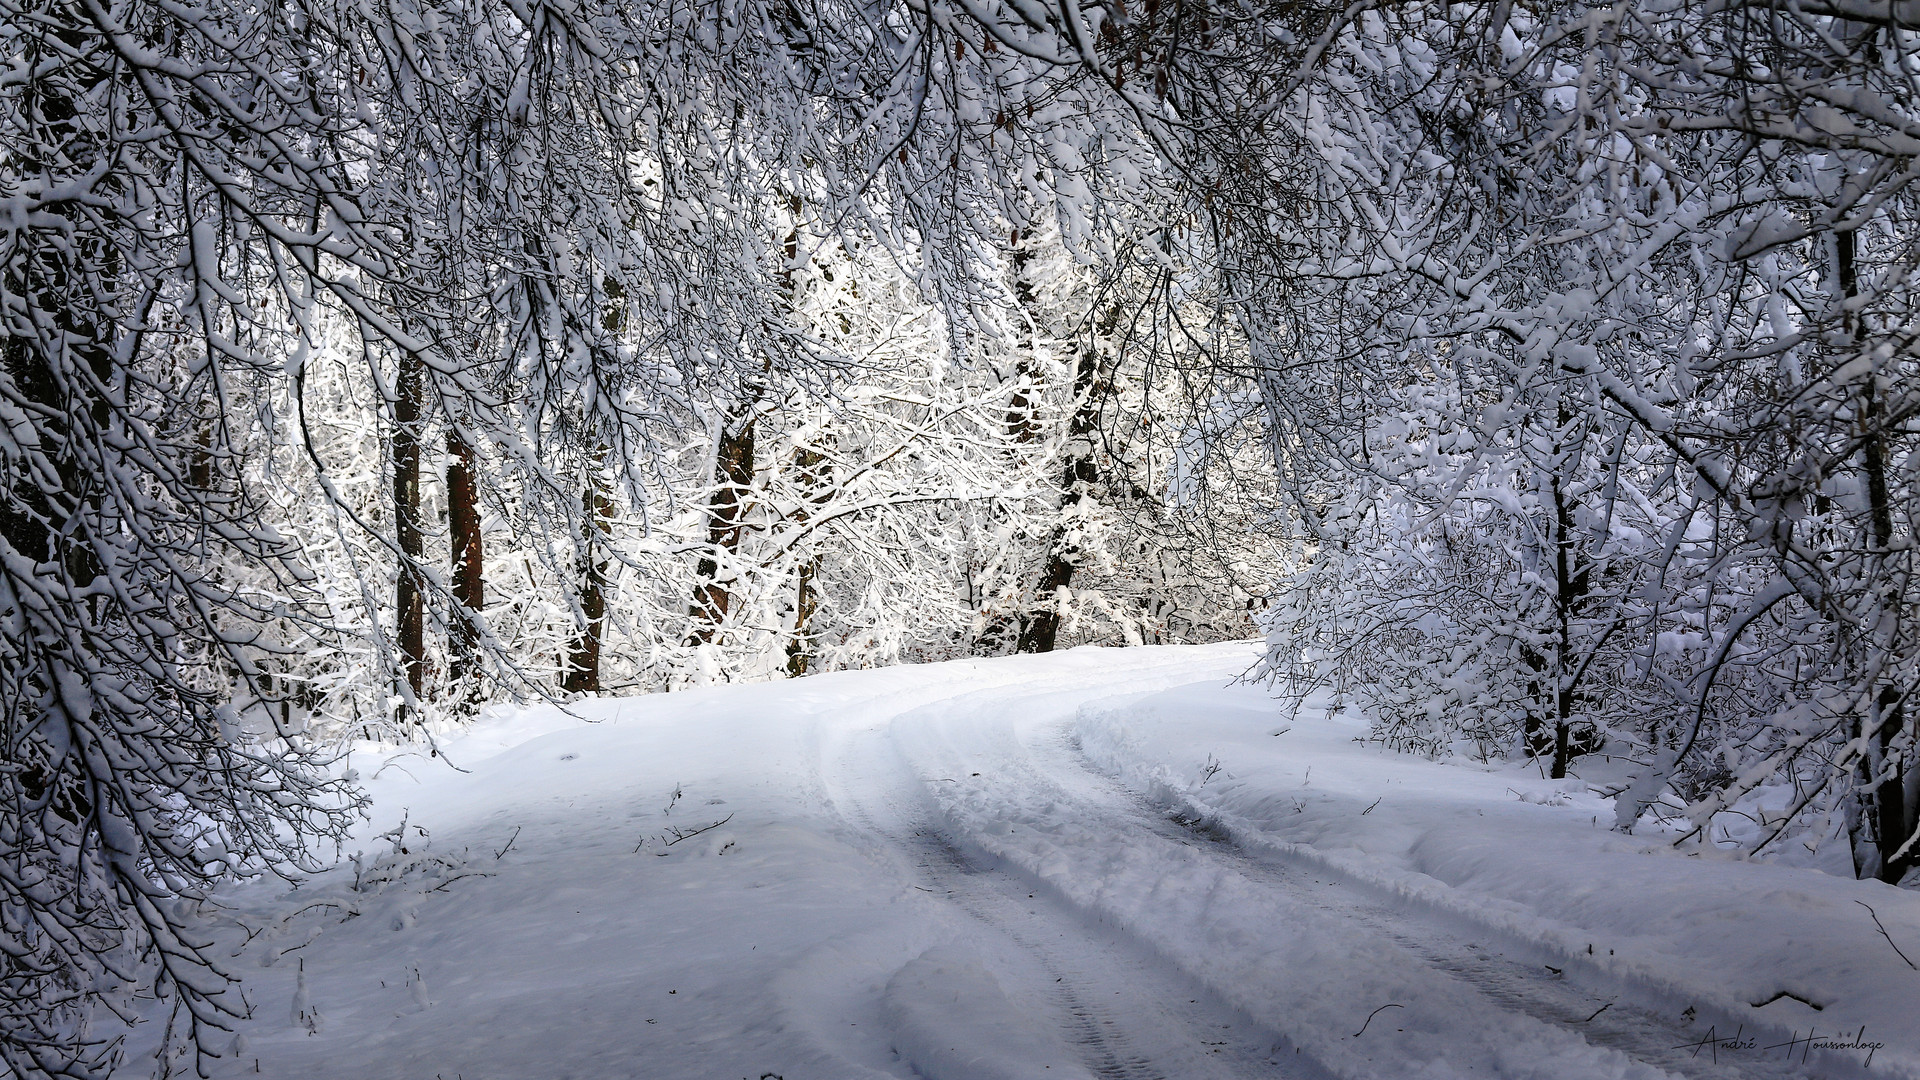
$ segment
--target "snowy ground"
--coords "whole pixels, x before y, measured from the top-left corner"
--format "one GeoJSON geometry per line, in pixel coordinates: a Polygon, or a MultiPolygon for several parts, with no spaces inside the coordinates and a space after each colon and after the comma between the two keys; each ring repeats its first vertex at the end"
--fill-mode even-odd
{"type": "Polygon", "coordinates": [[[767,1080],[1322,1077],[1920,1077],[1920,1027],[1911,1018],[1919,978],[1888,942],[1920,961],[1920,894],[1608,832],[1613,807],[1577,782],[1393,755],[1352,741],[1358,726],[1313,714],[1290,720],[1258,689],[1224,685],[1254,658],[1240,646],[1099,650],[834,675],[499,715],[442,744],[446,758],[359,756],[376,808],[360,860],[293,890],[261,884],[231,892],[229,935],[255,1013],[214,1075],[487,1080],[639,1077],[767,1080]]]}

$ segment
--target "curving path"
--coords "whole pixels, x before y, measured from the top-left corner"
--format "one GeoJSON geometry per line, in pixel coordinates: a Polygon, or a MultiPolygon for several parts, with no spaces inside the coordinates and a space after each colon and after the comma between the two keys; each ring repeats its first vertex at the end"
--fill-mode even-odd
{"type": "MultiPolygon", "coordinates": [[[[1552,1080],[1827,1076],[1784,1061],[1713,1053],[1671,1000],[1593,966],[1570,965],[1513,934],[1406,894],[1348,880],[1294,848],[1217,822],[1188,785],[1116,779],[1081,748],[1089,708],[1120,695],[1225,683],[1251,660],[1251,646],[1094,651],[852,673],[501,714],[442,740],[443,757],[364,746],[355,752],[376,807],[358,858],[291,891],[269,883],[227,892],[208,932],[226,937],[251,1010],[207,1074],[354,1080],[499,1080],[631,1077],[653,1080],[1163,1080],[1497,1078],[1552,1080]]],[[[161,1002],[127,1045],[130,1058],[150,1052],[165,1021],[161,1002]]],[[[1245,724],[1278,722],[1254,695],[1245,724]]]]}

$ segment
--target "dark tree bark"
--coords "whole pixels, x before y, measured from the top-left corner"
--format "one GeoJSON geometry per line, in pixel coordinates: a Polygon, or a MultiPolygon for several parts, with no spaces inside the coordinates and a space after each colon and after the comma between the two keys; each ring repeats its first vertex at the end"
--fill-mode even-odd
{"type": "MultiPolygon", "coordinates": [[[[392,491],[396,543],[400,557],[395,596],[396,634],[401,674],[415,701],[424,697],[425,655],[424,591],[419,575],[424,549],[420,512],[421,435],[425,376],[424,362],[418,355],[408,352],[401,354],[395,386],[391,448],[393,466],[392,491]]],[[[403,723],[409,718],[405,704],[398,715],[403,723]]]]}
{"type": "Polygon", "coordinates": [[[569,648],[562,685],[568,692],[598,692],[601,688],[600,668],[610,560],[607,553],[611,535],[612,503],[599,481],[597,469],[591,473],[582,498],[583,530],[580,561],[582,582],[578,597],[582,622],[569,648]]]}
{"type": "MultiPolygon", "coordinates": [[[[1557,660],[1552,698],[1553,720],[1553,754],[1549,777],[1564,779],[1573,750],[1570,744],[1570,724],[1576,700],[1573,672],[1577,667],[1574,654],[1573,624],[1588,594],[1591,566],[1583,562],[1575,537],[1574,506],[1566,490],[1564,478],[1570,475],[1571,459],[1578,451],[1556,446],[1556,457],[1551,470],[1551,494],[1553,506],[1555,596],[1554,605],[1557,660]]],[[[1563,432],[1570,418],[1563,406],[1559,416],[1563,432]]]]}
{"type": "Polygon", "coordinates": [[[1064,520],[1055,530],[1049,544],[1047,561],[1032,595],[1032,608],[1023,614],[1016,646],[1021,653],[1051,652],[1055,647],[1061,620],[1057,605],[1060,592],[1071,584],[1077,564],[1068,524],[1100,478],[1093,444],[1099,432],[1099,419],[1105,396],[1097,350],[1090,343],[1082,349],[1076,363],[1073,386],[1075,410],[1069,422],[1068,437],[1061,477],[1061,515],[1064,520]]]}
{"type": "MultiPolygon", "coordinates": [[[[802,562],[796,570],[795,599],[795,619],[791,638],[785,647],[788,677],[798,677],[807,674],[813,663],[810,623],[819,605],[814,583],[821,561],[817,554],[802,562]]],[[[825,489],[830,478],[830,466],[825,456],[812,450],[802,448],[795,451],[793,463],[803,490],[825,489]]],[[[796,519],[803,527],[809,519],[808,505],[828,497],[823,491],[803,504],[796,513],[796,519]]]]}
{"type": "MultiPolygon", "coordinates": [[[[744,532],[745,500],[756,468],[755,411],[764,386],[750,386],[736,413],[722,429],[716,449],[714,488],[708,507],[708,554],[701,557],[696,568],[696,584],[690,612],[695,624],[686,643],[693,646],[714,641],[728,616],[731,598],[721,562],[738,552],[744,532]]],[[[775,275],[780,283],[780,301],[775,310],[779,320],[768,319],[761,328],[775,341],[789,333],[798,285],[794,267],[800,251],[800,234],[794,227],[779,245],[785,261],[775,275]]],[[[798,196],[791,196],[788,209],[797,216],[804,207],[798,196]]],[[[763,370],[772,370],[773,356],[763,359],[763,370]]],[[[811,588],[810,574],[803,588],[811,588]]]]}
{"type": "MultiPolygon", "coordinates": [[[[1865,735],[1872,744],[1856,768],[1858,805],[1850,819],[1856,876],[1897,884],[1916,863],[1914,852],[1901,853],[1907,839],[1915,834],[1920,808],[1908,791],[1912,778],[1896,742],[1908,722],[1900,688],[1890,683],[1878,690],[1867,712],[1855,721],[1855,737],[1865,735]]],[[[1860,400],[1861,472],[1868,500],[1868,560],[1875,563],[1889,555],[1895,536],[1892,499],[1890,491],[1883,408],[1870,374],[1860,400]]],[[[1858,295],[1857,233],[1850,231],[1835,233],[1836,270],[1843,295],[1850,300],[1858,295]]],[[[1845,313],[1850,338],[1857,347],[1864,342],[1866,329],[1858,312],[1845,313]]],[[[1897,600],[1876,597],[1879,619],[1898,619],[1897,600]]],[[[1895,589],[1885,576],[1876,573],[1873,588],[1895,589]]]]}
{"type": "MultiPolygon", "coordinates": [[[[1010,440],[1017,449],[1039,442],[1042,433],[1037,416],[1038,406],[1035,382],[1037,373],[1031,359],[1035,343],[1030,332],[1019,343],[1020,356],[1013,373],[1014,390],[1010,396],[1004,422],[1010,440]]],[[[989,655],[999,653],[1010,641],[1018,651],[1050,651],[1051,643],[1044,649],[1031,649],[1022,644],[1028,640],[1028,628],[1032,615],[1024,599],[1020,610],[991,618],[974,640],[974,652],[989,655]]],[[[1020,244],[1020,233],[1017,229],[1012,238],[1012,289],[1017,306],[1029,319],[1037,318],[1037,297],[1027,271],[1033,255],[1020,244]]],[[[1016,449],[1013,456],[1017,458],[1024,450],[1016,449]]]]}
{"type": "MultiPolygon", "coordinates": [[[[1033,381],[1036,373],[1031,360],[1036,343],[1029,332],[1020,343],[1021,355],[1014,374],[1015,390],[1010,398],[1005,422],[1010,435],[1016,444],[1026,445],[1039,441],[1041,431],[1035,415],[1037,407],[1033,394],[1033,381]]],[[[1032,256],[1031,251],[1019,246],[1016,232],[1015,249],[1012,256],[1014,297],[1019,308],[1030,320],[1038,318],[1038,301],[1028,271],[1032,256]]]]}
{"type": "Polygon", "coordinates": [[[738,551],[744,530],[745,499],[755,470],[755,429],[750,407],[736,421],[723,429],[716,452],[715,483],[707,513],[709,554],[701,556],[696,569],[697,582],[690,614],[696,622],[687,644],[696,645],[713,642],[728,614],[731,597],[728,588],[730,578],[722,577],[722,561],[738,551]]]}
{"type": "Polygon", "coordinates": [[[451,614],[450,677],[457,684],[474,678],[479,672],[477,619],[485,604],[485,585],[481,525],[472,448],[453,431],[448,434],[447,494],[452,590],[459,609],[451,614]]]}
{"type": "MultiPolygon", "coordinates": [[[[1901,852],[1919,825],[1920,805],[1910,798],[1911,770],[1895,743],[1907,725],[1904,699],[1897,686],[1888,683],[1876,693],[1871,720],[1882,775],[1870,784],[1877,863],[1872,876],[1895,885],[1917,864],[1914,851],[1901,852]]],[[[1889,551],[1894,535],[1883,437],[1874,429],[1881,417],[1876,395],[1868,388],[1862,420],[1869,428],[1863,455],[1869,500],[1870,520],[1874,550],[1883,555],[1889,551]]],[[[1899,618],[1883,600],[1880,618],[1899,618]]]]}
{"type": "Polygon", "coordinates": [[[814,660],[808,624],[818,607],[818,599],[814,591],[813,581],[818,571],[819,557],[814,556],[796,569],[795,620],[793,636],[786,646],[786,669],[789,677],[799,677],[807,674],[814,660]]]}
{"type": "Polygon", "coordinates": [[[1575,460],[1583,451],[1584,435],[1568,431],[1575,415],[1563,404],[1557,409],[1551,460],[1544,467],[1548,513],[1545,526],[1554,591],[1547,597],[1552,623],[1551,638],[1546,651],[1522,642],[1518,652],[1528,672],[1527,713],[1523,723],[1523,741],[1527,753],[1534,758],[1548,758],[1550,778],[1565,779],[1571,760],[1599,749],[1601,735],[1590,725],[1575,725],[1582,692],[1576,677],[1582,666],[1575,630],[1576,624],[1590,608],[1595,564],[1581,549],[1576,520],[1577,503],[1566,487],[1565,478],[1574,474],[1575,460]]]}
{"type": "MultiPolygon", "coordinates": [[[[196,426],[195,449],[190,459],[188,481],[191,487],[204,492],[212,492],[215,473],[215,421],[211,416],[201,417],[196,426]]],[[[215,407],[209,401],[204,407],[210,411],[215,407]]]]}

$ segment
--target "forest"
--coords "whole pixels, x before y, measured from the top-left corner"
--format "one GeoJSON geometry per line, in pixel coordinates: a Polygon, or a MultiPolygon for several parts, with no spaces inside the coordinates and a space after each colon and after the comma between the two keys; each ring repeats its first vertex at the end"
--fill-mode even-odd
{"type": "Polygon", "coordinates": [[[1920,868],[1920,606],[1913,533],[1920,461],[1920,2],[1913,0],[295,0],[0,0],[0,1063],[20,1078],[105,1076],[137,999],[168,1002],[168,1041],[210,1047],[238,1008],[231,968],[196,927],[194,905],[228,879],[309,874],[334,863],[364,804],[345,741],[434,742],[498,703],[581,700],[956,658],[1264,637],[1253,678],[1295,705],[1317,692],[1369,719],[1371,740],[1414,756],[1533,762],[1553,779],[1600,753],[1636,763],[1613,797],[1622,833],[1669,792],[1692,834],[1738,817],[1747,855],[1839,844],[1858,878],[1899,884],[1920,868]]]}

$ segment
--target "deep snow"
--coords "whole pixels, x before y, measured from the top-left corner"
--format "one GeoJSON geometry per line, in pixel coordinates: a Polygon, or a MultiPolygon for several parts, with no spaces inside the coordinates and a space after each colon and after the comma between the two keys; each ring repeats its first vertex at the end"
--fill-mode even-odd
{"type": "Polygon", "coordinates": [[[1920,1027],[1910,1020],[1919,979],[1888,943],[1920,960],[1920,896],[1888,887],[1671,844],[1656,828],[1631,837],[1609,831],[1613,806],[1577,781],[1548,782],[1529,769],[1406,758],[1356,741],[1359,724],[1310,708],[1290,718],[1257,687],[1226,685],[1255,659],[1255,645],[1097,650],[815,676],[804,680],[500,712],[440,742],[441,756],[364,747],[355,756],[376,808],[357,858],[293,890],[266,882],[230,890],[208,929],[228,940],[254,1012],[214,1074],[333,1078],[1001,1078],[1920,1076],[1920,1027]],[[1847,1031],[1844,1049],[1808,1045],[1847,1031]]]}

